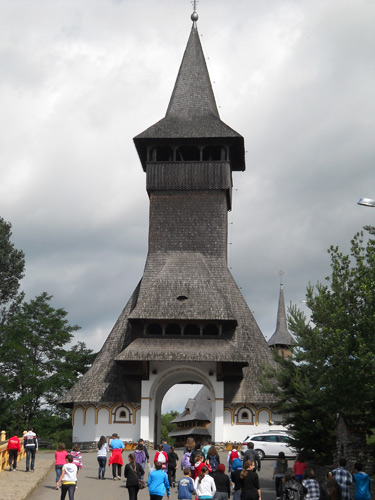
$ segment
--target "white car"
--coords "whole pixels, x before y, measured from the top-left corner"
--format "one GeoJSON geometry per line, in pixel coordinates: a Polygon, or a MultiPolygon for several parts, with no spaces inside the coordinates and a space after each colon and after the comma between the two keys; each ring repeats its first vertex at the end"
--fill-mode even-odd
{"type": "Polygon", "coordinates": [[[244,454],[247,449],[247,443],[251,441],[254,443],[254,448],[258,453],[261,460],[265,458],[277,457],[280,451],[283,451],[286,457],[294,458],[298,452],[290,446],[290,434],[284,431],[270,431],[268,432],[260,433],[249,436],[246,437],[241,448],[241,452],[244,454]]]}

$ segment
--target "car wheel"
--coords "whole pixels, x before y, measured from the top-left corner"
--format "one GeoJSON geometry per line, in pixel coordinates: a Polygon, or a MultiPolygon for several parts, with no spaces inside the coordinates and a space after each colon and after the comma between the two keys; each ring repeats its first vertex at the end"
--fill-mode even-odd
{"type": "Polygon", "coordinates": [[[258,455],[261,461],[262,460],[265,458],[265,454],[263,450],[259,449],[254,450],[257,452],[258,452],[258,455]]]}

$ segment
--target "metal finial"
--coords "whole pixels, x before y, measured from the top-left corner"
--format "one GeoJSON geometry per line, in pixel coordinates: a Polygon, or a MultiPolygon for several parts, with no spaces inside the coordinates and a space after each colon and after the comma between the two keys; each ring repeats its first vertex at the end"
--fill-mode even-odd
{"type": "Polygon", "coordinates": [[[196,11],[197,4],[199,0],[192,0],[191,3],[193,6],[193,12],[191,16],[191,20],[193,21],[195,27],[196,22],[198,19],[198,13],[196,11]]]}

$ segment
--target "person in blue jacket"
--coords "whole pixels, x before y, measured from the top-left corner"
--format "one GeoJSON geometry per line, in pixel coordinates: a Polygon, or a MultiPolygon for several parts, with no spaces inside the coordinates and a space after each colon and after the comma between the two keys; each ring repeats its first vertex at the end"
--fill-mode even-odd
{"type": "Polygon", "coordinates": [[[155,462],[155,470],[149,476],[147,483],[149,490],[150,500],[161,500],[167,491],[167,498],[170,499],[170,487],[167,475],[162,471],[162,464],[159,462],[155,462]]]}
{"type": "Polygon", "coordinates": [[[354,466],[353,474],[353,478],[355,483],[355,500],[370,500],[370,494],[369,490],[370,480],[368,474],[363,472],[363,467],[362,463],[356,462],[354,466]]]}

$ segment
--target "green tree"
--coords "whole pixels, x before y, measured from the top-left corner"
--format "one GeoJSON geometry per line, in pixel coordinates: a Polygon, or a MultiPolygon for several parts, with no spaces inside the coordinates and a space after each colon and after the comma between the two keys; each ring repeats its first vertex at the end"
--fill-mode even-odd
{"type": "Polygon", "coordinates": [[[275,356],[280,369],[268,369],[265,374],[266,385],[275,395],[281,410],[288,415],[287,422],[294,431],[294,443],[298,448],[313,451],[315,455],[328,461],[335,446],[335,429],[337,414],[357,415],[368,429],[374,426],[375,416],[375,244],[375,227],[365,227],[367,234],[363,232],[357,233],[351,242],[350,255],[344,255],[337,246],[331,246],[328,251],[331,259],[331,274],[326,279],[327,283],[307,286],[306,304],[311,312],[309,321],[295,305],[289,308],[289,327],[296,339],[291,361],[275,356]]]}
{"type": "Polygon", "coordinates": [[[67,312],[63,309],[54,309],[50,303],[52,297],[44,292],[29,302],[23,302],[18,311],[10,317],[0,330],[0,410],[1,408],[0,424],[22,430],[28,422],[36,422],[47,415],[55,415],[66,418],[67,412],[57,405],[58,398],[72,386],[78,377],[85,372],[92,362],[94,354],[81,342],[70,348],[66,347],[73,338],[73,333],[80,327],[70,325],[67,319],[67,312]]]}
{"type": "Polygon", "coordinates": [[[179,412],[175,411],[171,411],[169,412],[161,415],[161,439],[166,439],[169,444],[173,445],[175,441],[174,439],[169,437],[169,433],[177,428],[177,424],[171,423],[171,421],[179,415],[179,412]]]}
{"type": "Polygon", "coordinates": [[[22,301],[24,297],[24,293],[19,291],[20,281],[24,277],[25,261],[24,253],[20,250],[16,250],[11,240],[12,233],[11,230],[12,225],[0,217],[0,326],[15,312],[22,301]]]}

